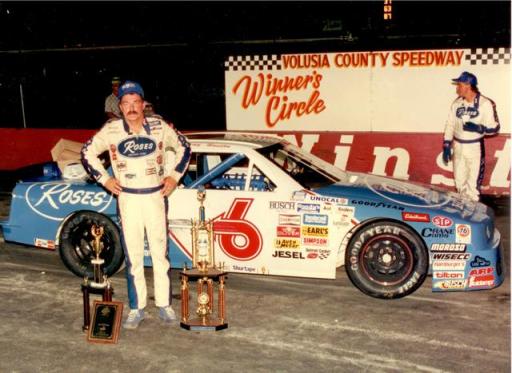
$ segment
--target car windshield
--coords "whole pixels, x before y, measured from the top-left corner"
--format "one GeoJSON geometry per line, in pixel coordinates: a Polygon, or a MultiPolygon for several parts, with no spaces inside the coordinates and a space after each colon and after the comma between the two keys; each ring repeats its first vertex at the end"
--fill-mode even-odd
{"type": "Polygon", "coordinates": [[[306,189],[313,189],[327,186],[346,179],[346,173],[327,162],[315,156],[304,151],[298,147],[288,143],[278,143],[270,146],[258,149],[258,152],[274,163],[278,166],[306,189]]]}

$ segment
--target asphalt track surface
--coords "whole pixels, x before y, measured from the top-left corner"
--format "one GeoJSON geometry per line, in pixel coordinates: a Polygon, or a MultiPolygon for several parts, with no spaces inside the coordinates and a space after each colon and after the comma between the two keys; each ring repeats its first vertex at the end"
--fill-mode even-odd
{"type": "MultiPolygon", "coordinates": [[[[81,280],[65,269],[57,253],[26,246],[0,242],[0,372],[197,372],[201,371],[306,372],[511,372],[510,292],[510,199],[487,200],[497,212],[497,227],[501,231],[506,255],[507,279],[501,287],[492,290],[461,293],[431,293],[431,277],[413,295],[397,300],[377,300],[362,294],[350,283],[343,268],[338,269],[336,280],[323,280],[236,274],[230,274],[227,281],[227,315],[229,328],[215,332],[184,331],[176,322],[168,326],[159,320],[152,298],[148,304],[146,318],[137,330],[122,330],[117,345],[88,343],[82,329],[82,297],[80,289],[81,280]]],[[[113,276],[114,299],[126,303],[127,298],[124,274],[113,276]]],[[[8,198],[4,195],[0,204],[0,216],[8,213],[8,198]]],[[[173,290],[179,292],[178,270],[173,271],[173,290]]],[[[178,312],[180,301],[177,296],[173,304],[178,312]]],[[[152,281],[151,269],[147,269],[148,284],[152,281]]],[[[148,296],[152,297],[152,286],[148,286],[148,296]]]]}

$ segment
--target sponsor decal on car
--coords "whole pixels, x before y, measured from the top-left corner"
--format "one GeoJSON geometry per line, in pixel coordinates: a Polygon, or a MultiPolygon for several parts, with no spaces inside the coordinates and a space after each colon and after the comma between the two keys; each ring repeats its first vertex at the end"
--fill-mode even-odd
{"type": "Polygon", "coordinates": [[[471,258],[471,254],[469,253],[433,253],[432,255],[432,259],[435,260],[467,260],[471,258]]]}
{"type": "Polygon", "coordinates": [[[276,235],[279,237],[300,237],[300,228],[297,226],[277,226],[276,229],[276,235]]]}
{"type": "Polygon", "coordinates": [[[328,225],[328,215],[320,214],[321,215],[308,214],[304,214],[303,217],[303,223],[305,224],[320,225],[324,226],[328,225]]]}
{"type": "Polygon", "coordinates": [[[429,214],[424,213],[406,212],[402,212],[402,219],[403,221],[420,222],[430,222],[430,218],[429,214]]]}
{"type": "Polygon", "coordinates": [[[306,212],[319,213],[320,211],[320,206],[319,204],[305,203],[298,203],[297,206],[297,212],[306,212]]]}
{"type": "Polygon", "coordinates": [[[308,252],[306,258],[307,257],[309,259],[318,259],[323,260],[327,258],[328,258],[331,253],[331,251],[330,250],[320,249],[321,250],[309,252],[306,250],[308,252]]]}
{"type": "Polygon", "coordinates": [[[422,229],[421,234],[423,237],[444,238],[448,238],[454,234],[454,229],[444,228],[432,228],[429,227],[422,229]]]}
{"type": "Polygon", "coordinates": [[[459,243],[463,243],[470,244],[471,242],[471,228],[469,225],[465,224],[456,224],[456,242],[459,243]]]}
{"type": "Polygon", "coordinates": [[[104,191],[95,191],[79,189],[74,189],[70,183],[55,183],[51,182],[47,183],[35,183],[29,186],[25,193],[25,199],[28,205],[35,213],[48,219],[60,221],[72,211],[76,210],[77,206],[80,205],[93,209],[97,212],[103,212],[110,204],[112,200],[113,196],[104,191]]]}
{"type": "Polygon", "coordinates": [[[494,286],[495,278],[494,274],[491,274],[487,275],[470,276],[469,279],[468,287],[472,288],[481,287],[490,287],[494,286]]]}
{"type": "Polygon", "coordinates": [[[345,205],[349,202],[346,198],[332,197],[327,196],[307,195],[308,199],[312,201],[316,201],[325,202],[335,203],[345,205]]]}
{"type": "Polygon", "coordinates": [[[244,266],[242,266],[234,264],[232,267],[232,268],[234,271],[238,271],[250,273],[256,273],[256,268],[244,266]]]}
{"type": "Polygon", "coordinates": [[[470,266],[473,267],[483,267],[490,266],[491,262],[486,259],[477,255],[474,259],[474,260],[470,262],[470,266]]]}
{"type": "Polygon", "coordinates": [[[299,239],[289,238],[276,238],[274,241],[274,247],[277,248],[282,248],[293,249],[300,248],[300,241],[299,239]]]}
{"type": "Polygon", "coordinates": [[[34,246],[39,247],[50,249],[55,249],[55,242],[54,240],[50,240],[38,238],[35,238],[34,242],[34,246]]]}
{"type": "Polygon", "coordinates": [[[300,226],[301,224],[301,216],[299,215],[294,215],[280,214],[278,217],[278,224],[281,225],[295,225],[300,226]]]}
{"type": "Polygon", "coordinates": [[[453,221],[450,218],[438,215],[432,218],[432,223],[438,227],[443,228],[447,228],[452,226],[453,225],[453,221]]]}
{"type": "Polygon", "coordinates": [[[378,202],[361,200],[352,200],[351,203],[355,205],[369,206],[370,207],[383,208],[396,209],[402,211],[404,210],[404,207],[392,204],[382,202],[378,202]]]}
{"type": "Polygon", "coordinates": [[[436,279],[464,279],[465,275],[463,271],[441,271],[443,272],[438,271],[434,271],[433,274],[433,278],[436,279]]]}
{"type": "Polygon", "coordinates": [[[469,273],[470,276],[481,275],[485,275],[492,274],[494,270],[492,267],[484,267],[482,268],[472,269],[469,273]]]}
{"type": "Polygon", "coordinates": [[[282,210],[295,210],[295,202],[281,201],[270,201],[269,204],[269,209],[282,210]]]}
{"type": "Polygon", "coordinates": [[[302,234],[305,236],[328,237],[328,228],[326,227],[306,226],[302,226],[302,234]]]}
{"type": "Polygon", "coordinates": [[[292,199],[297,201],[301,200],[302,202],[306,197],[306,193],[303,191],[294,191],[292,195],[292,199]]]}
{"type": "Polygon", "coordinates": [[[316,246],[327,246],[328,244],[328,240],[327,238],[317,237],[303,237],[302,239],[302,243],[305,247],[307,245],[316,246]]]}
{"type": "Polygon", "coordinates": [[[464,289],[466,286],[466,280],[445,280],[441,281],[437,281],[433,283],[433,287],[436,288],[447,290],[448,289],[464,289]]]}
{"type": "Polygon", "coordinates": [[[280,258],[299,259],[305,259],[305,258],[302,252],[298,251],[286,251],[276,250],[272,255],[272,257],[280,258]]]}
{"type": "Polygon", "coordinates": [[[467,262],[464,260],[434,260],[432,263],[432,270],[435,271],[456,270],[464,270],[467,262]]]}
{"type": "Polygon", "coordinates": [[[431,245],[431,251],[442,252],[465,252],[466,250],[466,245],[464,244],[449,244],[439,243],[435,243],[431,245]]]}

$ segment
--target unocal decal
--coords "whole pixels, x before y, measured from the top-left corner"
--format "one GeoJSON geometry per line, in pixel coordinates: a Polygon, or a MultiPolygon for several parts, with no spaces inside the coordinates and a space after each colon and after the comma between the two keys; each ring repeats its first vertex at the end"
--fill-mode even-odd
{"type": "Polygon", "coordinates": [[[26,189],[25,198],[28,205],[35,213],[48,219],[59,221],[69,214],[77,209],[77,205],[87,206],[97,212],[103,212],[110,204],[113,196],[102,190],[97,191],[80,189],[73,189],[70,183],[35,183],[26,189]]]}

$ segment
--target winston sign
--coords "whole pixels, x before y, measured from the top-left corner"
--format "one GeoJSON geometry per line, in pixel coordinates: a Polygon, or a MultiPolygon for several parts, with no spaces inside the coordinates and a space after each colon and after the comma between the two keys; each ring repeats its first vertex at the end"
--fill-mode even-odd
{"type": "Polygon", "coordinates": [[[452,165],[446,166],[441,162],[442,135],[451,102],[456,98],[455,87],[450,84],[452,78],[459,76],[462,71],[470,71],[478,77],[481,92],[496,102],[501,125],[501,135],[486,140],[486,158],[487,166],[483,193],[509,194],[510,180],[510,48],[482,48],[476,49],[397,51],[382,51],[273,55],[231,56],[225,62],[225,79],[227,130],[270,132],[286,136],[292,141],[346,170],[371,172],[416,181],[453,187],[452,165]]]}

